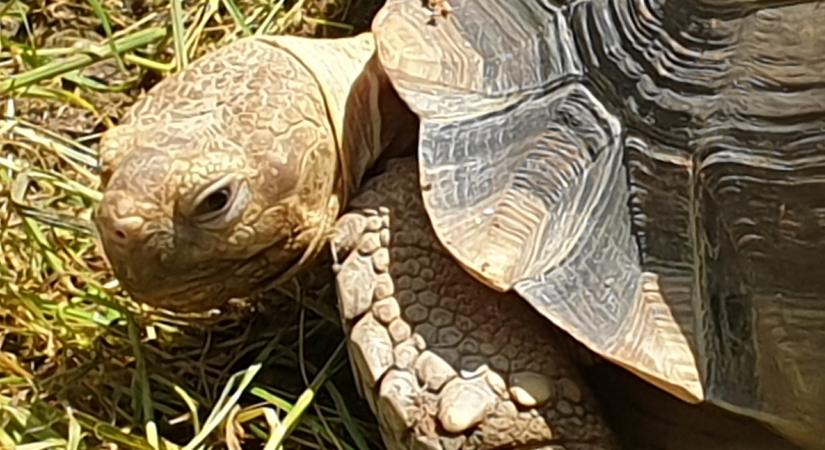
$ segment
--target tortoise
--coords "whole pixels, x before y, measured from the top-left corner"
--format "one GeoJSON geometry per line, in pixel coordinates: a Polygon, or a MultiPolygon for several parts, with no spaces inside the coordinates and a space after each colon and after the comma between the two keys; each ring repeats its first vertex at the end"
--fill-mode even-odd
{"type": "MultiPolygon", "coordinates": [[[[105,194],[95,218],[113,272],[135,300],[179,311],[205,310],[286,280],[313,264],[329,244],[334,258],[339,307],[359,388],[377,415],[386,444],[393,449],[512,448],[617,449],[616,433],[594,392],[600,383],[585,382],[577,344],[687,404],[713,404],[732,414],[755,419],[802,449],[825,449],[817,427],[825,421],[825,270],[817,262],[825,250],[825,36],[816,30],[825,17],[817,2],[583,0],[574,2],[466,0],[431,2],[388,0],[374,18],[371,31],[351,37],[323,39],[288,36],[245,38],[207,55],[153,87],[101,141],[105,194]]],[[[681,448],[678,436],[666,448],[681,448]]]]}

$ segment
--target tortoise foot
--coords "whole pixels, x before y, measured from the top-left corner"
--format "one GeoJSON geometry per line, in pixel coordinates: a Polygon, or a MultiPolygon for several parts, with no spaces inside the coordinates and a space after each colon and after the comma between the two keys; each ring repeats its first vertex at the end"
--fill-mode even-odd
{"type": "Polygon", "coordinates": [[[348,334],[351,361],[361,391],[378,417],[386,445],[391,449],[479,449],[512,448],[586,450],[618,448],[593,399],[565,350],[564,337],[517,296],[496,292],[479,283],[458,266],[436,239],[421,201],[415,159],[391,161],[385,173],[370,181],[351,205],[351,211],[340,219],[333,245],[338,251],[337,281],[340,311],[348,334]]]}

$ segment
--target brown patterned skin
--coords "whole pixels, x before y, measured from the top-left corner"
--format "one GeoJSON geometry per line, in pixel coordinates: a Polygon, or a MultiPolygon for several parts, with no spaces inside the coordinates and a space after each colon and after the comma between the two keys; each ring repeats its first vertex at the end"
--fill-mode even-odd
{"type": "Polygon", "coordinates": [[[515,294],[501,294],[477,282],[457,264],[436,239],[421,200],[416,162],[412,157],[390,160],[384,172],[368,181],[351,203],[351,210],[340,219],[334,242],[342,262],[337,272],[340,309],[350,340],[350,353],[361,388],[380,421],[386,445],[391,449],[451,449],[546,448],[572,450],[618,449],[595,401],[565,350],[567,337],[551,326],[515,294]]]}
{"type": "MultiPolygon", "coordinates": [[[[136,300],[180,310],[202,309],[223,304],[230,297],[248,295],[251,285],[260,285],[305,254],[329,223],[324,222],[335,178],[336,148],[331,123],[306,119],[326,116],[326,103],[308,70],[287,52],[258,40],[245,40],[199,60],[181,74],[162,81],[132,109],[119,126],[106,134],[101,145],[106,192],[96,218],[104,247],[118,279],[136,300]],[[232,273],[232,282],[226,282],[227,273],[232,273]]],[[[330,216],[338,215],[331,204],[330,216]]]]}
{"type": "Polygon", "coordinates": [[[415,119],[401,104],[373,60],[374,45],[369,34],[353,38],[313,41],[290,37],[243,39],[197,61],[181,73],[162,81],[134,106],[119,126],[105,133],[101,146],[105,195],[95,217],[104,249],[117,277],[135,300],[178,311],[203,310],[223,305],[231,298],[244,297],[302,269],[321,249],[341,208],[379,152],[395,141],[400,149],[415,138],[415,119]],[[406,128],[380,127],[382,121],[365,118],[381,114],[387,119],[413,125],[406,128]],[[319,52],[329,58],[313,58],[319,52]]]}

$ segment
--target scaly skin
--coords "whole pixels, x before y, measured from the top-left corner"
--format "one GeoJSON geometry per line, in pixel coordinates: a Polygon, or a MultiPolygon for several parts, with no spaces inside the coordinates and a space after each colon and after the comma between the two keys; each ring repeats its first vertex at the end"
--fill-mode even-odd
{"type": "Polygon", "coordinates": [[[247,296],[289,276],[308,265],[322,247],[341,208],[380,153],[389,147],[404,148],[416,138],[416,119],[402,105],[373,58],[374,44],[369,34],[352,38],[330,40],[283,37],[243,39],[196,61],[185,70],[160,82],[130,110],[119,126],[106,133],[101,143],[105,193],[95,218],[107,256],[118,279],[137,301],[178,311],[202,311],[225,304],[229,299],[247,296]],[[393,124],[404,124],[382,127],[382,118],[393,124]]]}
{"type": "Polygon", "coordinates": [[[342,320],[349,337],[351,361],[362,393],[379,419],[387,449],[452,449],[532,448],[588,450],[618,448],[591,393],[590,386],[581,380],[580,367],[590,376],[599,397],[607,402],[609,424],[616,428],[623,449],[638,450],[800,450],[757,424],[708,405],[688,405],[617,367],[600,363],[568,336],[559,332],[517,295],[495,292],[473,279],[437,241],[421,201],[416,160],[401,157],[388,162],[386,170],[368,181],[350,204],[350,210],[339,219],[332,244],[336,252],[337,289],[342,320]]]}
{"type": "MultiPolygon", "coordinates": [[[[349,334],[354,368],[363,394],[373,405],[390,449],[535,448],[591,450],[616,448],[591,394],[565,351],[570,341],[516,295],[496,293],[470,278],[435,239],[421,200],[414,162],[391,162],[387,171],[362,188],[361,180],[378,160],[409,149],[418,132],[416,118],[404,107],[375,57],[371,35],[348,39],[316,40],[285,37],[245,39],[200,59],[179,74],[164,80],[143,98],[117,128],[107,133],[101,146],[106,191],[96,218],[106,253],[120,281],[136,300],[179,311],[202,310],[222,305],[232,297],[245,297],[308,266],[335,231],[334,243],[343,262],[338,273],[341,312],[349,334]],[[332,227],[347,204],[353,209],[332,227]]],[[[709,448],[678,439],[667,450],[709,448]]]]}
{"type": "MultiPolygon", "coordinates": [[[[119,127],[106,134],[102,147],[107,189],[96,218],[107,255],[119,279],[135,299],[178,311],[203,310],[249,294],[309,266],[333,232],[334,222],[377,160],[414,147],[418,127],[414,116],[402,105],[375,58],[371,35],[331,41],[287,37],[246,39],[198,60],[181,73],[162,82],[137,104],[119,127]]],[[[548,448],[571,450],[604,450],[616,448],[592,398],[563,349],[562,337],[516,296],[495,293],[465,274],[436,242],[422,205],[413,159],[402,164],[395,164],[352,203],[353,208],[385,206],[391,209],[391,227],[361,236],[356,213],[348,214],[337,229],[336,248],[355,247],[338,274],[342,314],[347,322],[355,370],[365,396],[374,404],[391,450],[438,449],[548,448]],[[363,291],[375,281],[376,290],[363,291]]],[[[382,227],[379,216],[363,220],[368,225],[382,227]]]]}
{"type": "Polygon", "coordinates": [[[618,449],[591,394],[584,384],[565,349],[567,339],[514,294],[501,294],[479,283],[462,270],[435,238],[421,199],[414,158],[390,160],[385,172],[368,181],[351,204],[352,210],[339,220],[334,244],[342,263],[337,269],[339,305],[350,340],[350,355],[363,392],[379,418],[386,445],[392,449],[453,449],[540,448],[574,450],[618,449]]]}

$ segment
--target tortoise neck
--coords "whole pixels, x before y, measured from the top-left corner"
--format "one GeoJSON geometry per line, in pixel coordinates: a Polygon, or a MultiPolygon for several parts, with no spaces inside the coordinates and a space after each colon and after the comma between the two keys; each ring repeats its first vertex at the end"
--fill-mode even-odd
{"type": "Polygon", "coordinates": [[[335,133],[339,163],[336,187],[341,206],[345,205],[359,187],[364,176],[380,157],[403,152],[417,139],[418,123],[416,116],[409,110],[395,92],[375,52],[375,45],[372,33],[364,33],[353,37],[346,38],[305,40],[310,43],[309,51],[296,55],[313,73],[326,100],[328,117],[335,133]]]}
{"type": "Polygon", "coordinates": [[[345,199],[349,199],[352,193],[359,188],[366,173],[375,165],[378,160],[403,154],[416,141],[418,134],[418,119],[406,106],[393,88],[387,75],[384,71],[377,54],[373,52],[348,90],[343,110],[336,118],[341,121],[334,124],[339,136],[342,178],[346,191],[345,199]]]}

